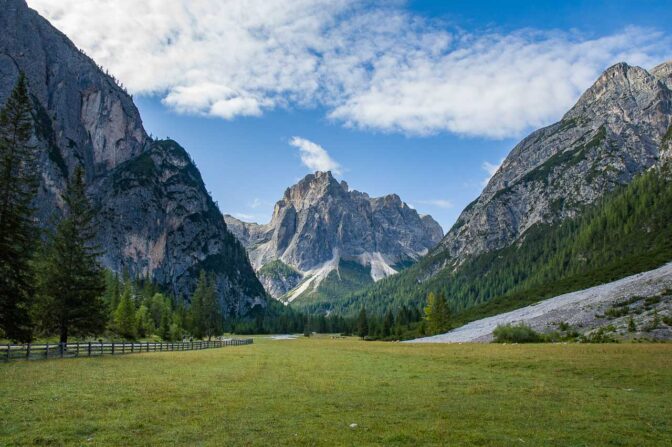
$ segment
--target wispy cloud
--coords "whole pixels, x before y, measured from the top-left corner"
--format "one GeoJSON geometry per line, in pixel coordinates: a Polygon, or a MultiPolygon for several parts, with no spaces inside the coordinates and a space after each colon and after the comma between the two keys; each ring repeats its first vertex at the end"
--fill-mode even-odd
{"type": "Polygon", "coordinates": [[[451,201],[443,199],[435,199],[431,200],[422,200],[417,202],[419,203],[444,209],[448,209],[453,207],[453,203],[451,201]]]}
{"type": "Polygon", "coordinates": [[[574,32],[524,30],[505,33],[487,31],[470,33],[425,19],[405,10],[402,2],[387,3],[352,0],[256,0],[221,2],[201,0],[144,1],[128,0],[28,0],[31,4],[117,77],[135,94],[162,94],[166,105],[180,112],[232,119],[239,116],[259,116],[274,108],[323,106],[332,119],[352,127],[422,135],[442,132],[498,138],[514,136],[557,119],[608,65],[621,60],[648,67],[672,55],[670,36],[648,29],[630,28],[602,37],[587,37],[574,32]]]}
{"type": "Polygon", "coordinates": [[[258,221],[258,216],[252,214],[242,213],[233,213],[233,217],[246,222],[251,222],[253,223],[258,221]]]}
{"type": "Polygon", "coordinates": [[[327,151],[321,146],[313,142],[303,138],[298,137],[294,137],[290,140],[289,144],[299,149],[302,163],[312,171],[331,171],[336,175],[341,175],[342,171],[342,168],[340,164],[331,158],[327,151]]]}
{"type": "Polygon", "coordinates": [[[267,206],[271,205],[269,202],[262,200],[259,198],[254,198],[247,206],[251,209],[256,209],[267,206]]]}

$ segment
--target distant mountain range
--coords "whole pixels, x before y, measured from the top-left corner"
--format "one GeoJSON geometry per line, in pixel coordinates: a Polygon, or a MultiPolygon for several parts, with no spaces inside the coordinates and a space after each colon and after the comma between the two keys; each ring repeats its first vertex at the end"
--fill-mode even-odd
{"type": "Polygon", "coordinates": [[[330,172],[315,172],[286,190],[282,199],[276,203],[271,223],[263,225],[242,222],[231,216],[225,216],[227,225],[249,251],[251,261],[267,291],[274,297],[286,302],[303,301],[309,302],[318,298],[331,299],[394,274],[413,264],[435,246],[443,237],[442,227],[429,216],[421,216],[394,194],[372,199],[365,193],[350,190],[347,183],[337,181],[330,172]]]}
{"type": "Polygon", "coordinates": [[[486,309],[491,314],[521,303],[593,285],[658,266],[672,259],[671,233],[672,205],[667,167],[672,156],[672,62],[659,65],[650,71],[620,63],[606,70],[559,122],[534,132],[515,147],[478,198],[466,208],[440,244],[418,263],[399,275],[330,302],[313,303],[309,311],[354,314],[363,305],[378,314],[402,304],[421,306],[429,291],[446,291],[453,310],[467,314],[469,308],[486,309]]]}
{"type": "Polygon", "coordinates": [[[25,72],[33,100],[36,125],[35,144],[42,149],[41,166],[41,185],[36,203],[38,220],[46,227],[54,214],[58,215],[62,206],[61,194],[76,165],[84,167],[89,196],[96,206],[99,226],[98,241],[104,253],[102,260],[104,266],[117,272],[149,278],[185,299],[193,292],[199,272],[203,269],[216,273],[217,290],[223,307],[231,314],[244,315],[255,305],[265,305],[267,298],[248,261],[245,250],[227,229],[220,212],[206,190],[199,172],[184,149],[172,141],[155,141],[149,138],[143,126],[139,113],[130,96],[65,36],[27,6],[25,0],[2,0],[0,12],[0,103],[4,103],[15,84],[20,72],[25,72]]]}

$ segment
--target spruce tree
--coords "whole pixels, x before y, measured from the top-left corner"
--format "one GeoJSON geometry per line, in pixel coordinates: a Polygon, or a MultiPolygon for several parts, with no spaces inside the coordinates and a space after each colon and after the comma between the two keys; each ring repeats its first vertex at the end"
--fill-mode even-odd
{"type": "Polygon", "coordinates": [[[29,341],[32,337],[32,332],[29,311],[31,298],[34,293],[34,276],[31,262],[38,238],[38,230],[33,218],[34,210],[31,204],[36,193],[39,182],[37,171],[37,149],[29,144],[33,130],[32,108],[25,76],[22,72],[14,89],[0,113],[0,332],[4,332],[5,337],[17,341],[29,341]]]}
{"type": "Polygon", "coordinates": [[[161,320],[159,328],[159,335],[163,341],[168,341],[172,340],[171,329],[170,313],[170,309],[166,309],[161,316],[161,320]]]}
{"type": "Polygon", "coordinates": [[[428,296],[428,303],[425,309],[427,324],[427,328],[430,333],[438,333],[447,330],[449,325],[450,314],[445,295],[442,293],[437,294],[430,292],[428,296]]]}
{"type": "Polygon", "coordinates": [[[205,295],[207,294],[208,282],[206,273],[202,271],[199,277],[196,288],[191,299],[191,305],[189,310],[190,330],[193,336],[201,340],[205,335],[206,330],[205,325],[205,311],[204,307],[205,303],[205,295]]]}
{"type": "Polygon", "coordinates": [[[148,307],[146,305],[142,304],[138,309],[135,314],[135,325],[137,333],[139,337],[147,337],[153,334],[155,330],[149,311],[148,307]]]}
{"type": "Polygon", "coordinates": [[[122,294],[118,305],[114,315],[114,329],[119,335],[125,339],[134,340],[136,336],[135,306],[132,299],[130,286],[127,286],[122,294]]]}
{"type": "Polygon", "coordinates": [[[362,307],[359,314],[357,321],[357,334],[359,337],[363,338],[369,335],[369,329],[368,320],[365,307],[362,307]]]}
{"type": "Polygon", "coordinates": [[[223,330],[223,321],[221,307],[218,297],[216,287],[216,281],[214,275],[209,278],[203,302],[204,335],[208,337],[208,341],[214,336],[220,335],[223,330]]]}
{"type": "Polygon", "coordinates": [[[86,195],[83,169],[79,166],[75,171],[63,197],[65,205],[64,215],[55,230],[50,233],[39,263],[39,296],[37,312],[41,326],[47,333],[57,332],[62,343],[66,343],[70,335],[84,336],[101,334],[105,328],[108,316],[108,307],[102,297],[105,290],[104,272],[98,261],[99,251],[94,241],[95,235],[94,212],[86,195]]]}
{"type": "Polygon", "coordinates": [[[391,335],[392,329],[394,325],[394,318],[391,310],[388,310],[386,314],[385,315],[383,322],[382,335],[384,337],[388,337],[391,335]]]}

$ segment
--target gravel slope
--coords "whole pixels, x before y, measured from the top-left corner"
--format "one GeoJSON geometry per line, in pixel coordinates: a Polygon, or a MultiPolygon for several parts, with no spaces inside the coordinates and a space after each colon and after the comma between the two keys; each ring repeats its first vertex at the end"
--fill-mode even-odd
{"type": "Polygon", "coordinates": [[[523,322],[539,332],[554,330],[559,322],[565,322],[586,332],[609,322],[603,315],[605,311],[616,303],[636,296],[647,297],[658,295],[672,288],[672,262],[657,269],[624,278],[614,282],[579,291],[566,294],[545,300],[533,305],[495,316],[472,322],[447,333],[408,341],[408,343],[449,343],[472,342],[488,342],[492,340],[492,333],[498,325],[523,322]]]}

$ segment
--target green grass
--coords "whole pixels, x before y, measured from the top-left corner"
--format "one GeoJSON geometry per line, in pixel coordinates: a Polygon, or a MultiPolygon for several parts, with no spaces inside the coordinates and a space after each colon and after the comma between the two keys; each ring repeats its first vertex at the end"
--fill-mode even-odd
{"type": "Polygon", "coordinates": [[[291,341],[274,341],[258,338],[252,346],[179,353],[140,354],[106,358],[0,363],[0,445],[184,445],[191,446],[346,445],[482,445],[505,446],[670,445],[672,441],[672,345],[411,345],[365,342],[354,339],[302,338],[291,341]]]}

